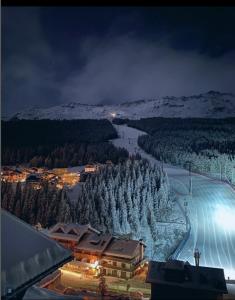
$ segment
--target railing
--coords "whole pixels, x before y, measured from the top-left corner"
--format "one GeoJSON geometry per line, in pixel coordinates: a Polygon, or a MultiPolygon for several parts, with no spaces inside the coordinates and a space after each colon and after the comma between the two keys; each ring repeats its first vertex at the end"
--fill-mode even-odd
{"type": "Polygon", "coordinates": [[[56,271],[44,278],[39,282],[37,284],[39,287],[44,288],[48,286],[50,284],[54,282],[61,276],[61,272],[60,270],[56,270],[56,271]]]}
{"type": "Polygon", "coordinates": [[[217,180],[228,184],[231,188],[235,189],[235,183],[230,182],[228,179],[222,178],[221,178],[219,173],[210,173],[198,171],[192,171],[192,173],[198,174],[204,176],[208,177],[208,178],[217,180]]]}
{"type": "Polygon", "coordinates": [[[118,270],[133,271],[131,270],[135,269],[135,266],[124,266],[126,267],[116,265],[116,266],[110,263],[105,262],[101,262],[101,266],[102,266],[113,269],[118,270]]]}
{"type": "Polygon", "coordinates": [[[187,225],[188,223],[188,227],[186,233],[185,233],[183,238],[180,242],[169,255],[167,258],[167,260],[172,259],[177,259],[179,255],[189,238],[191,231],[191,224],[189,219],[184,210],[179,202],[177,198],[176,197],[176,201],[179,207],[185,218],[186,222],[187,225]]]}

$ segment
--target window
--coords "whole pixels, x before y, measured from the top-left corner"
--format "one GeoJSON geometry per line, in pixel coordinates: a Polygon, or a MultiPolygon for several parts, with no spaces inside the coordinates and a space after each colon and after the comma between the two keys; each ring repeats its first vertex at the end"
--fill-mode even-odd
{"type": "Polygon", "coordinates": [[[117,277],[117,270],[112,270],[112,276],[117,277]]]}
{"type": "Polygon", "coordinates": [[[117,262],[113,261],[113,266],[117,267],[117,262]]]}
{"type": "Polygon", "coordinates": [[[121,276],[122,278],[126,278],[126,272],[121,272],[121,276]]]}
{"type": "Polygon", "coordinates": [[[121,266],[123,267],[121,268],[126,268],[126,264],[124,263],[123,262],[121,266]]]}
{"type": "Polygon", "coordinates": [[[70,234],[77,235],[77,233],[72,229],[67,233],[70,234]]]}
{"type": "Polygon", "coordinates": [[[64,233],[64,232],[60,227],[54,232],[57,233],[64,233]]]}

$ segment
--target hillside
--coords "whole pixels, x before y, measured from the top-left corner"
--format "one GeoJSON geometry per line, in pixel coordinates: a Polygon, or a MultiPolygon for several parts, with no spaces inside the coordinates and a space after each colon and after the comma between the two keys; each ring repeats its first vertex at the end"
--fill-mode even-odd
{"type": "Polygon", "coordinates": [[[165,97],[152,99],[132,101],[114,105],[87,105],[76,102],[55,106],[48,108],[33,108],[17,113],[12,117],[19,119],[97,119],[117,117],[118,118],[123,118],[136,119],[152,117],[173,117],[192,118],[196,117],[203,118],[222,118],[235,116],[235,95],[228,93],[223,93],[212,91],[202,94],[185,97],[165,97]]]}

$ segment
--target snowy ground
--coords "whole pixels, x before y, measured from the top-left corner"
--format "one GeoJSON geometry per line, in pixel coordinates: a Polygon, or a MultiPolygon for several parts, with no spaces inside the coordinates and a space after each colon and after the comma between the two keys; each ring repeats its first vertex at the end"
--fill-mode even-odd
{"type": "MultiPolygon", "coordinates": [[[[75,185],[76,186],[70,187],[67,191],[67,193],[69,198],[72,202],[76,202],[78,198],[79,193],[83,190],[82,189],[83,182],[80,182],[75,185]]],[[[68,170],[70,172],[81,172],[83,169],[84,171],[85,165],[81,165],[83,166],[69,167],[68,170]]]]}
{"type": "MultiPolygon", "coordinates": [[[[188,171],[183,169],[166,164],[164,164],[164,168],[168,175],[171,186],[176,192],[182,205],[186,202],[188,203],[187,209],[192,229],[190,236],[187,242],[180,253],[177,259],[187,260],[194,265],[193,251],[197,247],[201,253],[201,257],[200,264],[205,266],[218,267],[224,268],[225,276],[235,279],[235,192],[228,184],[199,175],[193,174],[192,179],[193,185],[192,196],[189,195],[189,180],[188,171]]],[[[160,164],[157,160],[150,155],[146,153],[138,146],[137,141],[138,136],[146,133],[123,125],[122,125],[114,125],[119,134],[120,138],[113,140],[114,146],[125,147],[131,153],[140,153],[141,156],[148,159],[153,164],[160,164]]]]}

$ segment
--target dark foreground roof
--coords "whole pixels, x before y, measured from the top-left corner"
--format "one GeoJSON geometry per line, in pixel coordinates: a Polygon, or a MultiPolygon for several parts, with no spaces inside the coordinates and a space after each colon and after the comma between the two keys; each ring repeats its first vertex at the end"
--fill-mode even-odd
{"type": "Polygon", "coordinates": [[[202,267],[202,266],[197,267],[191,265],[187,262],[172,260],[173,261],[163,262],[150,261],[147,275],[146,282],[151,283],[158,285],[163,285],[176,286],[184,288],[205,290],[217,293],[227,293],[227,289],[224,274],[224,270],[219,268],[202,267]]]}
{"type": "Polygon", "coordinates": [[[13,295],[21,294],[30,286],[41,279],[49,273],[53,271],[63,264],[72,259],[72,252],[66,249],[60,245],[21,220],[4,210],[1,210],[1,250],[2,254],[1,259],[1,295],[6,296],[8,290],[11,289],[13,295]]]}
{"type": "Polygon", "coordinates": [[[39,300],[44,299],[44,300],[48,299],[52,300],[56,299],[61,300],[80,300],[84,299],[84,297],[77,295],[62,295],[50,290],[44,288],[38,287],[34,285],[30,288],[27,291],[24,296],[23,300],[39,300]]]}

